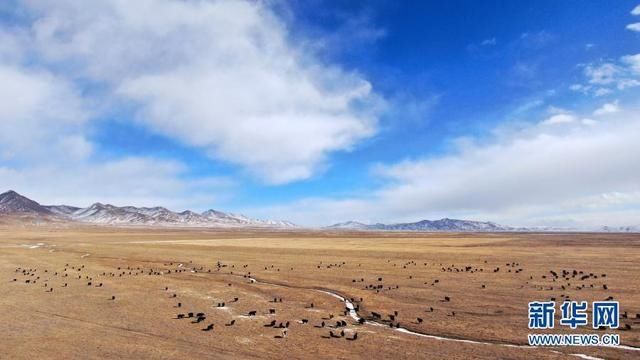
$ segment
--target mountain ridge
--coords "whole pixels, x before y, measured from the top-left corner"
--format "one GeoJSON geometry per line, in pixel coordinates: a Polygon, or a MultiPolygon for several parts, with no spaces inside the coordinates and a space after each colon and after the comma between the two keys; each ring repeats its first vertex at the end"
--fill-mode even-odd
{"type": "Polygon", "coordinates": [[[547,226],[541,227],[517,227],[501,225],[488,221],[479,221],[443,218],[438,220],[422,220],[415,222],[387,224],[378,223],[374,224],[367,224],[355,221],[348,221],[335,224],[322,228],[326,230],[376,231],[404,231],[427,232],[604,232],[627,233],[640,233],[640,226],[605,226],[586,229],[582,228],[551,227],[547,226]]]}
{"type": "Polygon", "coordinates": [[[355,221],[350,221],[334,224],[324,229],[347,230],[355,230],[410,231],[457,232],[455,231],[468,232],[489,232],[512,231],[518,231],[522,228],[515,228],[496,224],[492,222],[486,222],[478,221],[444,218],[437,220],[421,220],[416,222],[406,223],[383,224],[379,223],[370,225],[355,221]]]}
{"type": "MultiPolygon", "coordinates": [[[[74,223],[96,225],[135,226],[184,227],[215,228],[255,228],[292,229],[300,227],[286,220],[262,220],[249,218],[243,215],[223,212],[218,210],[210,209],[200,213],[189,210],[175,212],[161,206],[150,207],[118,206],[97,202],[85,208],[66,205],[43,205],[12,190],[0,194],[0,222],[45,223],[74,223]]],[[[516,227],[500,225],[493,222],[443,218],[438,220],[422,220],[413,222],[386,224],[380,223],[370,224],[354,221],[347,221],[319,228],[325,230],[376,231],[454,232],[597,232],[640,233],[640,226],[605,226],[590,228],[528,227],[516,227]]]]}
{"type": "Polygon", "coordinates": [[[74,223],[101,225],[135,225],[198,227],[250,227],[273,228],[296,228],[296,224],[283,220],[261,220],[211,209],[199,213],[189,210],[175,212],[161,206],[150,207],[118,206],[97,202],[85,208],[66,205],[42,205],[12,190],[0,194],[0,216],[5,216],[46,221],[64,221],[74,223]]]}

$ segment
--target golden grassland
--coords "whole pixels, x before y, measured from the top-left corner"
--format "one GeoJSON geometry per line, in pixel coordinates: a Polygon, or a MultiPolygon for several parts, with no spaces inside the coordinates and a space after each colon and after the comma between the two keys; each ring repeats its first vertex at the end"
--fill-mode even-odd
{"type": "Polygon", "coordinates": [[[620,333],[623,345],[640,347],[640,260],[640,235],[612,234],[455,234],[240,231],[133,229],[98,227],[56,228],[7,226],[0,228],[0,354],[0,358],[286,358],[577,358],[571,353],[608,358],[638,358],[640,351],[590,347],[532,348],[527,346],[527,302],[555,298],[558,303],[566,299],[592,301],[614,297],[628,317],[619,320],[631,330],[594,330],[589,327],[573,331],[561,326],[547,333],[620,333]],[[318,290],[327,290],[354,300],[359,314],[370,321],[361,325],[345,313],[345,304],[339,299],[318,290]],[[177,314],[205,313],[206,319],[196,324],[194,318],[176,319],[177,314]],[[426,337],[394,330],[391,325],[450,340],[426,337]],[[283,328],[265,326],[275,320],[276,324],[290,322],[285,338],[283,328]],[[561,274],[564,269],[571,274],[556,279],[550,272],[561,274]],[[333,328],[338,320],[347,322],[347,327],[333,328]],[[202,331],[211,323],[212,331],[202,331]],[[339,337],[329,337],[329,330],[339,337]]]}

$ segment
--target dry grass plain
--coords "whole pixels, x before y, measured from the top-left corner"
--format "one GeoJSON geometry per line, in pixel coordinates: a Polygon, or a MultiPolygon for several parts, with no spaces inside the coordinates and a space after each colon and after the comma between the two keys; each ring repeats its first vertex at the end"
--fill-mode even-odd
{"type": "MultiPolygon", "coordinates": [[[[575,353],[601,358],[640,358],[638,350],[588,347],[534,348],[524,346],[527,339],[527,302],[548,299],[601,300],[612,296],[629,315],[620,321],[632,329],[605,331],[620,334],[624,346],[640,347],[640,262],[640,235],[595,234],[452,234],[230,231],[96,228],[34,228],[4,227],[0,229],[0,358],[16,359],[49,358],[159,358],[351,358],[480,358],[576,358],[575,353]],[[355,300],[360,315],[368,319],[377,312],[383,319],[361,325],[344,313],[346,303],[318,290],[327,290],[355,300]],[[416,332],[449,338],[445,340],[399,332],[389,327],[390,322],[416,332]],[[206,320],[196,324],[193,319],[176,319],[177,314],[205,312],[206,320]],[[562,270],[583,272],[553,281],[550,270],[561,274],[562,270]],[[264,326],[275,320],[276,324],[290,322],[286,338],[281,338],[284,329],[264,326]],[[338,335],[344,329],[345,337],[330,338],[329,330],[338,335]],[[346,321],[347,327],[333,328],[336,321],[346,321]],[[213,323],[213,331],[201,330],[213,323]],[[388,315],[398,312],[393,322],[388,315]],[[348,340],[357,332],[357,340],[348,340]]],[[[552,333],[567,331],[558,326],[552,333]]],[[[599,332],[588,328],[576,332],[599,332]]]]}

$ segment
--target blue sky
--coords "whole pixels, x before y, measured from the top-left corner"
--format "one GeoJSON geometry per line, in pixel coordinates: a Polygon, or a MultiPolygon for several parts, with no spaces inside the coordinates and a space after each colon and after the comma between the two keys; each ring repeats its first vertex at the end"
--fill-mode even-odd
{"type": "Polygon", "coordinates": [[[459,217],[518,225],[591,227],[640,224],[640,149],[632,135],[640,129],[637,99],[640,82],[640,9],[636,1],[432,1],[410,2],[384,1],[159,1],[15,1],[0,6],[0,187],[14,189],[44,203],[66,203],[85,207],[94,201],[139,205],[163,205],[176,210],[213,208],[266,218],[281,218],[312,226],[348,220],[368,222],[414,221],[426,218],[459,217]]]}

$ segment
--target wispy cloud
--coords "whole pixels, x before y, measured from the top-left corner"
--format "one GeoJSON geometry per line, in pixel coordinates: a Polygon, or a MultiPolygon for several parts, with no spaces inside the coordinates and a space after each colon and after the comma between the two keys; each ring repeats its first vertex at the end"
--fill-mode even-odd
{"type": "Polygon", "coordinates": [[[556,114],[546,119],[541,122],[542,125],[551,125],[564,124],[568,124],[572,123],[576,121],[576,117],[571,114],[566,113],[562,113],[560,114],[556,114]]]}
{"type": "Polygon", "coordinates": [[[586,83],[582,84],[572,84],[569,89],[596,96],[606,96],[612,94],[616,91],[619,91],[640,86],[640,54],[623,56],[617,61],[607,61],[583,65],[586,83]]]}
{"type": "Polygon", "coordinates": [[[491,37],[493,38],[486,39],[481,42],[481,45],[484,46],[493,46],[497,44],[497,41],[495,37],[491,37]]]}

